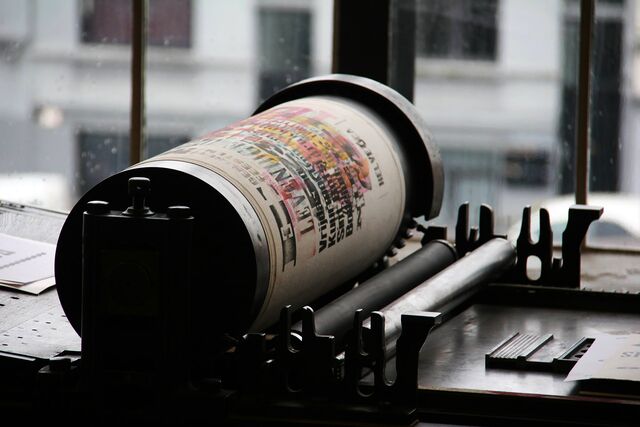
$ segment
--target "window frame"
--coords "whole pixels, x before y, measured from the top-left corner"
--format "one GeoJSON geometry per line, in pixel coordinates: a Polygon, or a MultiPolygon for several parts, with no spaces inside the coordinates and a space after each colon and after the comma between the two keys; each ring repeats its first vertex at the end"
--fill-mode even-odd
{"type": "MultiPolygon", "coordinates": [[[[122,0],[112,3],[104,0],[99,10],[86,9],[89,1],[96,7],[95,0],[80,0],[79,5],[80,11],[79,42],[84,45],[93,46],[101,46],[105,45],[124,48],[130,45],[133,41],[135,24],[132,9],[127,10],[128,4],[133,0],[122,0]],[[103,23],[102,28],[106,27],[120,30],[120,34],[114,34],[104,40],[99,39],[100,32],[96,30],[95,26],[99,21],[94,20],[108,3],[109,19],[103,23]],[[126,31],[127,27],[119,24],[124,24],[128,18],[133,23],[130,28],[131,32],[126,31]],[[116,26],[111,22],[114,18],[119,21],[116,26]]],[[[160,3],[156,2],[154,7],[149,7],[149,0],[143,0],[148,20],[146,26],[148,46],[152,49],[164,49],[189,50],[193,48],[193,5],[192,0],[183,0],[179,3],[174,0],[164,0],[160,3]],[[185,14],[178,19],[173,16],[172,22],[182,24],[180,31],[173,34],[178,36],[175,44],[160,40],[161,35],[166,37],[165,30],[161,24],[166,23],[166,19],[160,22],[153,16],[167,18],[168,14],[181,10],[185,14]]]]}
{"type": "MultiPolygon", "coordinates": [[[[418,0],[382,0],[374,2],[363,0],[334,0],[334,21],[332,71],[336,73],[356,74],[379,81],[395,89],[413,102],[416,61],[416,5],[418,0]]],[[[592,35],[595,17],[595,0],[580,0],[579,31],[580,36],[579,47],[577,118],[577,128],[575,144],[575,204],[588,204],[589,116],[589,103],[591,88],[590,71],[591,65],[592,35]]],[[[147,1],[132,1],[132,9],[131,78],[130,163],[134,164],[140,162],[144,137],[144,73],[146,29],[148,6],[147,1]]]]}
{"type": "MultiPolygon", "coordinates": [[[[433,15],[431,10],[425,6],[428,2],[418,2],[416,6],[416,22],[423,20],[422,26],[428,28],[429,23],[445,24],[444,27],[447,31],[447,36],[442,44],[445,49],[440,52],[433,50],[437,48],[438,43],[432,43],[428,37],[419,37],[416,46],[416,56],[418,60],[452,62],[496,63],[499,59],[499,29],[498,25],[500,0],[483,0],[482,4],[477,0],[445,0],[437,4],[445,9],[443,14],[433,15]],[[472,10],[480,4],[481,8],[491,6],[493,10],[490,17],[491,23],[487,22],[491,30],[482,29],[475,25],[468,26],[466,22],[458,21],[456,15],[453,20],[445,16],[447,12],[456,12],[473,14],[472,10]],[[477,52],[465,43],[482,37],[491,33],[492,41],[477,52]],[[478,35],[473,32],[483,30],[486,34],[478,35]]],[[[441,29],[437,27],[436,32],[441,29]]],[[[420,27],[419,22],[416,27],[420,27]]]]}

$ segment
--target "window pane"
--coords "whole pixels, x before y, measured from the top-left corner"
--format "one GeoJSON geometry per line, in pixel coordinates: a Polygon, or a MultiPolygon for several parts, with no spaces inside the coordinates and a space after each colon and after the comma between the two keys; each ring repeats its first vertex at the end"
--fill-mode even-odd
{"type": "MultiPolygon", "coordinates": [[[[105,177],[126,167],[128,154],[130,83],[131,0],[62,0],[55,2],[0,2],[0,97],[12,101],[0,103],[0,199],[68,210],[83,192],[105,177]]],[[[195,136],[248,116],[271,90],[311,75],[330,72],[332,3],[324,1],[270,1],[149,0],[146,85],[147,139],[142,152],[144,157],[153,156],[195,136]],[[262,48],[269,43],[286,56],[281,63],[268,58],[262,48]]]]}
{"type": "Polygon", "coordinates": [[[561,102],[563,28],[561,24],[564,8],[563,0],[548,0],[531,2],[512,0],[461,0],[447,1],[419,0],[418,4],[415,103],[441,149],[445,171],[445,199],[442,213],[435,223],[454,225],[458,206],[468,200],[472,206],[472,222],[477,221],[478,207],[483,202],[495,207],[497,231],[503,232],[520,220],[523,206],[553,197],[560,189],[561,140],[559,134],[561,102]]]}
{"type": "MultiPolygon", "coordinates": [[[[567,209],[574,203],[577,83],[579,52],[579,0],[567,0],[476,2],[455,1],[447,2],[422,0],[418,9],[416,101],[442,150],[446,174],[446,196],[444,212],[439,221],[451,223],[455,220],[455,208],[467,199],[475,206],[485,201],[496,208],[498,227],[517,233],[522,206],[528,204],[549,209],[554,229],[564,230],[567,209]],[[472,43],[466,42],[469,30],[477,34],[472,43]],[[497,28],[486,31],[486,22],[492,22],[491,15],[497,28]],[[494,56],[476,53],[494,51],[494,56]]],[[[602,224],[591,228],[588,239],[590,246],[640,246],[640,143],[639,107],[640,81],[640,7],[637,1],[596,1],[592,51],[589,176],[589,203],[605,207],[602,224]]],[[[555,233],[554,240],[561,240],[561,233],[555,233]]]]}
{"type": "MultiPolygon", "coordinates": [[[[82,131],[78,136],[78,142],[80,153],[80,166],[77,180],[80,193],[84,193],[103,180],[117,172],[129,167],[129,133],[110,133],[98,130],[92,132],[82,131]]],[[[188,136],[173,135],[167,136],[159,136],[155,135],[147,138],[147,144],[144,151],[144,158],[152,157],[188,141],[188,136]]]]}
{"type": "Polygon", "coordinates": [[[322,0],[308,1],[302,0],[256,1],[190,0],[189,4],[191,44],[185,49],[161,49],[152,45],[150,39],[147,51],[146,84],[147,138],[145,156],[155,155],[187,139],[224,126],[252,114],[260,102],[282,87],[313,75],[329,73],[331,65],[333,2],[322,0]]]}
{"type": "MultiPolygon", "coordinates": [[[[619,190],[621,141],[620,137],[622,89],[622,62],[623,8],[622,2],[596,2],[596,18],[594,27],[592,55],[590,132],[590,170],[589,189],[593,192],[615,192],[619,190]]],[[[575,74],[578,65],[578,55],[565,55],[566,71],[572,71],[575,75],[564,75],[563,104],[565,115],[575,108],[577,85],[575,74]]],[[[567,3],[567,12],[564,24],[566,28],[565,35],[575,40],[579,27],[578,12],[579,4],[575,0],[567,3]]],[[[575,125],[565,127],[564,135],[567,142],[575,139],[575,125]]],[[[574,155],[572,146],[567,144],[566,156],[573,159],[574,155]]]]}
{"type": "MultiPolygon", "coordinates": [[[[107,169],[108,164],[99,162],[115,149],[119,153],[120,147],[97,136],[107,134],[128,134],[130,52],[127,46],[113,45],[111,41],[129,33],[129,24],[120,19],[110,23],[104,44],[100,39],[85,44],[86,12],[85,2],[73,0],[60,0],[53,2],[0,1],[0,100],[0,175],[0,199],[64,210],[69,209],[86,188],[86,176],[89,170],[96,174],[107,169]]],[[[117,10],[119,2],[110,2],[117,10]]],[[[100,21],[101,31],[107,31],[100,21]]]]}
{"type": "Polygon", "coordinates": [[[147,41],[150,46],[157,46],[187,48],[191,46],[191,0],[149,0],[149,4],[147,23],[147,41]]]}
{"type": "Polygon", "coordinates": [[[416,41],[418,55],[429,58],[481,59],[492,60],[496,58],[496,36],[498,29],[496,24],[498,0],[430,0],[420,2],[417,9],[417,16],[418,26],[422,30],[416,41]]]}
{"type": "Polygon", "coordinates": [[[81,40],[85,43],[118,44],[125,44],[130,43],[132,34],[131,27],[132,14],[131,11],[131,0],[81,0],[82,16],[81,40]]]}
{"type": "Polygon", "coordinates": [[[310,77],[311,67],[311,14],[309,10],[303,9],[288,9],[263,7],[259,11],[258,16],[259,50],[261,54],[259,64],[259,94],[262,101],[275,92],[294,82],[310,77]]]}
{"type": "Polygon", "coordinates": [[[81,131],[78,136],[78,144],[80,155],[80,164],[78,180],[79,192],[84,193],[103,180],[118,171],[127,167],[129,163],[129,150],[128,146],[129,140],[128,135],[124,133],[115,133],[111,134],[97,131],[93,132],[81,131]]]}
{"type": "MultiPolygon", "coordinates": [[[[638,7],[637,1],[596,1],[594,31],[592,38],[592,53],[590,113],[589,193],[588,204],[604,206],[605,210],[601,221],[604,225],[595,227],[588,235],[588,243],[593,246],[625,246],[640,247],[640,199],[637,195],[640,189],[634,181],[640,153],[636,149],[638,134],[633,128],[633,122],[637,121],[632,82],[635,71],[629,73],[629,81],[625,81],[625,67],[632,71],[634,51],[633,44],[637,37],[638,20],[634,17],[638,7]]],[[[565,72],[563,80],[563,114],[567,123],[562,133],[565,142],[563,153],[571,163],[567,162],[565,176],[573,173],[572,164],[575,155],[573,146],[567,143],[575,139],[575,112],[571,118],[569,113],[575,109],[577,90],[576,77],[579,57],[572,47],[576,45],[579,28],[579,1],[566,1],[564,22],[566,43],[565,48],[565,72]]],[[[574,186],[567,178],[562,188],[574,186]]]]}
{"type": "MultiPolygon", "coordinates": [[[[132,35],[132,9],[131,0],[81,0],[82,13],[82,42],[87,43],[118,44],[130,44],[132,35]]],[[[191,0],[148,0],[147,35],[148,43],[153,46],[184,47],[189,47],[191,42],[191,0]]]]}

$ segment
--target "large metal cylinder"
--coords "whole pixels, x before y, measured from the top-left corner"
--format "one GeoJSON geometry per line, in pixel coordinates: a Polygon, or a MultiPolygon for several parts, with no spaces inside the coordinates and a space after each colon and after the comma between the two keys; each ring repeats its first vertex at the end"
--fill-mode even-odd
{"type": "Polygon", "coordinates": [[[265,102],[253,116],[201,137],[110,177],[89,191],[71,211],[60,235],[56,257],[56,279],[63,308],[75,329],[80,332],[82,214],[89,200],[107,200],[113,209],[125,209],[130,201],[127,196],[127,180],[135,175],[151,179],[150,208],[160,213],[172,204],[190,206],[195,220],[192,250],[191,311],[199,313],[200,331],[234,332],[263,329],[273,323],[283,305],[302,306],[362,272],[384,254],[408,220],[423,215],[428,219],[438,214],[442,200],[443,178],[439,154],[412,105],[388,87],[364,78],[338,75],[308,80],[289,87],[265,102]]]}

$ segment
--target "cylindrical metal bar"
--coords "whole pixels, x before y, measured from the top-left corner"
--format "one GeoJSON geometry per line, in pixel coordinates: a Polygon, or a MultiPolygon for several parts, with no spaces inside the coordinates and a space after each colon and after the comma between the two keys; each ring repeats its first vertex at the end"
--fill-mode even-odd
{"type": "Polygon", "coordinates": [[[436,311],[460,295],[486,283],[495,278],[514,263],[516,258],[515,248],[508,240],[501,238],[494,238],[451,265],[438,274],[413,289],[381,310],[385,318],[385,339],[388,344],[387,351],[392,354],[395,343],[401,332],[401,316],[406,313],[420,311],[436,311]]]}
{"type": "Polygon", "coordinates": [[[144,77],[145,57],[147,2],[146,0],[134,0],[132,3],[132,32],[131,55],[131,94],[130,117],[130,154],[129,152],[130,166],[141,161],[141,149],[144,137],[144,125],[145,121],[144,114],[144,77]]]}
{"type": "Polygon", "coordinates": [[[575,168],[576,172],[575,189],[575,194],[576,204],[587,204],[588,182],[589,144],[589,113],[591,56],[592,34],[594,19],[594,0],[581,0],[580,17],[579,65],[578,86],[577,134],[576,145],[576,161],[575,168]]]}
{"type": "MultiPolygon", "coordinates": [[[[451,244],[443,240],[437,240],[428,243],[424,246],[396,264],[383,271],[315,312],[315,324],[317,333],[321,334],[332,335],[340,342],[351,327],[355,310],[362,309],[364,316],[368,316],[372,311],[379,309],[395,300],[457,260],[457,252],[451,244]]],[[[301,331],[302,325],[301,322],[293,326],[293,330],[301,331]]]]}

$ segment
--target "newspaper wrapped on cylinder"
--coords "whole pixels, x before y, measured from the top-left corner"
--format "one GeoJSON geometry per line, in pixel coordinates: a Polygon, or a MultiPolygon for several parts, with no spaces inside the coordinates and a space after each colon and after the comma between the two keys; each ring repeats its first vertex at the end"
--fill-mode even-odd
{"type": "Polygon", "coordinates": [[[307,304],[364,271],[387,251],[407,218],[424,214],[429,217],[439,210],[443,183],[433,181],[442,174],[437,151],[415,118],[408,119],[423,156],[416,160],[415,149],[406,149],[400,139],[399,123],[390,121],[376,103],[380,103],[402,117],[412,106],[393,91],[372,81],[346,76],[331,76],[309,93],[298,94],[253,116],[202,136],[108,178],[85,195],[70,214],[61,235],[55,264],[61,301],[74,327],[79,328],[78,263],[74,258],[78,253],[80,227],[78,217],[88,200],[108,200],[113,207],[126,208],[127,198],[120,195],[128,177],[141,176],[151,178],[151,207],[161,211],[163,205],[178,204],[192,207],[196,221],[193,251],[192,310],[208,312],[214,329],[238,332],[263,329],[275,322],[281,308],[288,304],[298,307],[307,304]],[[428,209],[421,211],[413,207],[408,195],[411,185],[416,190],[416,176],[429,172],[428,209]],[[373,93],[377,99],[369,103],[331,89],[336,82],[356,89],[356,93],[373,93]],[[425,172],[416,169],[415,164],[423,164],[425,172]]]}

